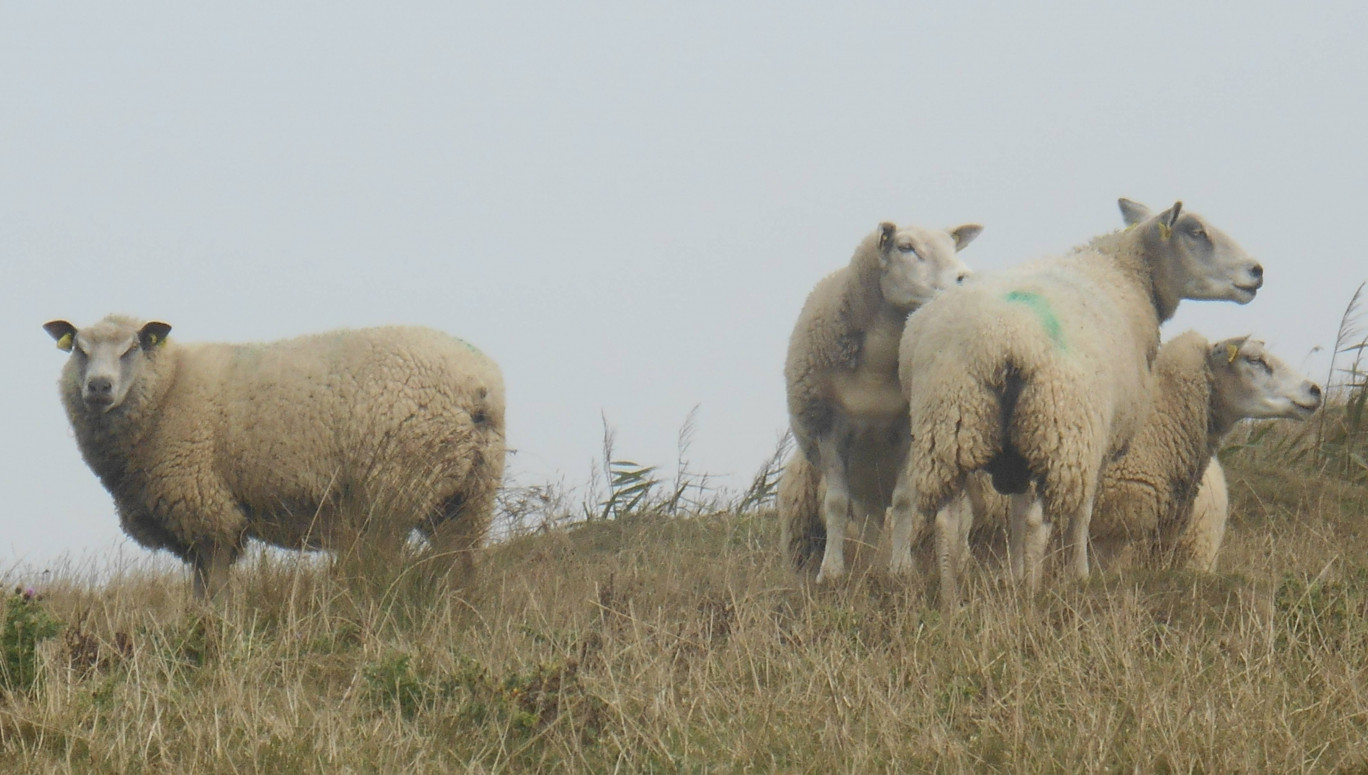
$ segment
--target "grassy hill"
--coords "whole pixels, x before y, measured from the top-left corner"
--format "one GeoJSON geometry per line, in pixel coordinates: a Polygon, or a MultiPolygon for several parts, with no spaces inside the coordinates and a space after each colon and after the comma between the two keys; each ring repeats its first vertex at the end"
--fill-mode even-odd
{"type": "MultiPolygon", "coordinates": [[[[814,589],[785,569],[778,553],[778,521],[767,501],[778,459],[733,509],[699,506],[707,487],[683,476],[662,496],[650,468],[613,459],[611,433],[605,439],[607,493],[572,511],[594,519],[581,523],[508,521],[517,536],[489,548],[479,575],[453,584],[432,564],[408,556],[357,561],[271,551],[236,569],[227,595],[208,606],[189,601],[188,573],[153,563],[93,582],[79,571],[60,572],[32,590],[13,577],[0,620],[0,772],[814,772],[1265,772],[1368,771],[1368,384],[1359,334],[1345,323],[1335,346],[1352,361],[1331,405],[1313,423],[1246,426],[1222,453],[1231,487],[1232,520],[1216,575],[1119,569],[1083,584],[1051,579],[1033,609],[993,566],[970,569],[960,614],[944,619],[924,576],[898,581],[859,572],[835,588],[814,589]]],[[[552,486],[506,491],[502,508],[516,517],[538,508],[567,511],[565,494],[552,486]]]]}
{"type": "Polygon", "coordinates": [[[665,517],[642,513],[514,538],[490,549],[482,575],[452,589],[420,564],[402,561],[363,570],[290,555],[268,554],[236,572],[229,597],[207,608],[191,605],[184,573],[133,569],[99,585],[51,578],[33,599],[17,593],[7,601],[2,641],[6,694],[0,702],[0,770],[78,772],[714,771],[1319,771],[1368,767],[1368,485],[1267,460],[1269,440],[1231,454],[1232,524],[1219,575],[1118,571],[1083,585],[1052,581],[1033,618],[991,567],[972,572],[962,615],[942,619],[923,578],[900,584],[869,575],[832,590],[808,588],[781,567],[772,511],[665,517]]]}

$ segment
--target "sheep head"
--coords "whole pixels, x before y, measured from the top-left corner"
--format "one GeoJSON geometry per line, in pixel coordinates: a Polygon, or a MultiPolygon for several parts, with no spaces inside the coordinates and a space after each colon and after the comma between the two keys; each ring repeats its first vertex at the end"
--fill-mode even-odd
{"type": "Polygon", "coordinates": [[[1232,424],[1242,418],[1285,418],[1303,420],[1313,414],[1322,403],[1322,392],[1320,387],[1267,351],[1263,342],[1245,336],[1225,340],[1212,345],[1208,354],[1208,362],[1214,378],[1213,405],[1220,408],[1218,420],[1232,424]]]}
{"type": "Polygon", "coordinates": [[[1224,300],[1245,304],[1252,300],[1263,283],[1263,268],[1231,238],[1200,215],[1184,209],[1181,201],[1159,214],[1152,214],[1149,207],[1125,198],[1118,200],[1125,223],[1137,232],[1144,244],[1146,257],[1154,271],[1156,290],[1165,307],[1163,318],[1170,316],[1179,299],[1224,300]]]}
{"type": "Polygon", "coordinates": [[[914,226],[899,228],[893,223],[880,223],[877,247],[881,272],[880,287],[884,298],[896,308],[910,311],[929,301],[939,291],[963,281],[970,273],[956,253],[969,244],[983,229],[979,224],[966,224],[947,230],[931,229],[914,226]]]}
{"type": "Polygon", "coordinates": [[[64,320],[55,320],[44,324],[44,328],[57,342],[58,348],[71,353],[71,359],[63,379],[74,379],[84,405],[89,410],[105,414],[121,405],[141,373],[150,354],[164,343],[171,329],[170,324],[154,321],[143,324],[118,316],[109,316],[98,323],[81,329],[64,320]]]}

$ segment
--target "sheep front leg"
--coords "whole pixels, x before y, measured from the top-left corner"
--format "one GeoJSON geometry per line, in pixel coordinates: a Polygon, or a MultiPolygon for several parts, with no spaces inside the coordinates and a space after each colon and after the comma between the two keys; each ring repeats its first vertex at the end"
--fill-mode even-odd
{"type": "Polygon", "coordinates": [[[917,510],[911,482],[913,477],[909,469],[904,468],[897,480],[890,505],[885,513],[885,524],[890,536],[889,572],[892,577],[911,573],[914,565],[911,552],[911,541],[915,524],[921,516],[917,510]]]}
{"type": "Polygon", "coordinates": [[[817,579],[818,584],[835,581],[846,574],[844,547],[851,506],[847,479],[846,460],[835,439],[836,434],[829,434],[819,442],[820,465],[827,491],[822,506],[822,515],[826,533],[826,541],[824,553],[817,579]]]}

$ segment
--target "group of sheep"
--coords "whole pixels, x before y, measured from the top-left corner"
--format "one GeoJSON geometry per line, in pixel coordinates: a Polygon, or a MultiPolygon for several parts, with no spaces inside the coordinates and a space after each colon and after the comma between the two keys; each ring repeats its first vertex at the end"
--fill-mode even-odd
{"type": "MultiPolygon", "coordinates": [[[[1005,524],[1011,572],[1035,590],[1054,522],[1062,521],[1074,575],[1088,575],[1090,541],[1111,558],[1137,543],[1151,561],[1211,569],[1225,528],[1225,482],[1213,453],[1235,422],[1246,417],[1306,417],[1320,405],[1320,390],[1245,337],[1212,344],[1189,332],[1160,347],[1159,328],[1184,298],[1250,302],[1262,283],[1262,269],[1226,235],[1178,204],[1158,214],[1124,198],[1120,203],[1127,227],[1059,256],[998,273],[972,276],[957,254],[982,231],[976,223],[943,230],[883,223],[859,244],[849,264],[822,280],[809,296],[792,335],[785,368],[789,414],[799,450],[787,465],[778,490],[783,545],[793,565],[827,583],[846,574],[847,533],[858,532],[855,547],[886,546],[889,572],[909,571],[914,541],[931,525],[943,604],[956,606],[959,574],[971,542],[989,543],[1005,524]]],[[[146,547],[167,549],[192,566],[196,596],[213,596],[249,538],[293,548],[342,548],[348,540],[391,546],[418,530],[434,551],[467,566],[487,535],[505,456],[503,383],[498,365],[471,345],[436,331],[411,326],[339,331],[266,344],[183,344],[169,339],[170,325],[113,315],[83,329],[59,319],[44,327],[70,357],[58,383],[82,456],[113,497],[125,532],[146,547]]]]}
{"type": "Polygon", "coordinates": [[[1245,337],[1212,344],[1191,332],[1160,346],[1159,327],[1185,298],[1250,302],[1262,284],[1263,270],[1232,239],[1178,203],[1158,214],[1122,198],[1123,230],[1100,236],[1067,253],[996,273],[968,276],[954,252],[980,230],[976,225],[943,232],[885,225],[860,244],[850,264],[817,284],[793,331],[785,370],[790,420],[799,448],[780,479],[779,498],[783,545],[793,565],[827,583],[845,574],[847,530],[858,527],[858,547],[886,546],[890,573],[910,571],[914,539],[931,528],[943,606],[957,607],[960,570],[971,543],[1005,526],[1011,575],[1037,591],[1054,522],[1068,526],[1062,540],[1074,576],[1088,576],[1090,542],[1115,555],[1128,543],[1143,545],[1148,561],[1211,569],[1225,524],[1225,481],[1212,455],[1235,422],[1245,417],[1306,417],[1321,404],[1320,389],[1245,337]],[[900,291],[915,276],[919,293],[900,291]]]}

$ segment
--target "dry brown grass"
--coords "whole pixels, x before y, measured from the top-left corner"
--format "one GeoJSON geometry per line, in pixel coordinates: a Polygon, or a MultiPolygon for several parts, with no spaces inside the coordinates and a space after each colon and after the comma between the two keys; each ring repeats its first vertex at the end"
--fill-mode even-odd
{"type": "Polygon", "coordinates": [[[49,581],[39,604],[66,625],[62,634],[42,644],[38,688],[0,698],[0,771],[35,772],[770,771],[792,772],[971,771],[1300,772],[1368,769],[1368,487],[1326,477],[1307,479],[1279,466],[1233,456],[1230,468],[1234,515],[1220,575],[1120,572],[1080,585],[1052,582],[1034,617],[984,569],[971,575],[967,607],[953,621],[939,617],[923,584],[859,578],[834,591],[801,586],[780,564],[773,514],[627,518],[518,538],[491,549],[480,576],[453,590],[424,568],[398,562],[349,579],[319,561],[271,555],[235,572],[230,597],[206,609],[192,606],[182,573],[133,569],[99,585],[70,576],[49,581]]]}

